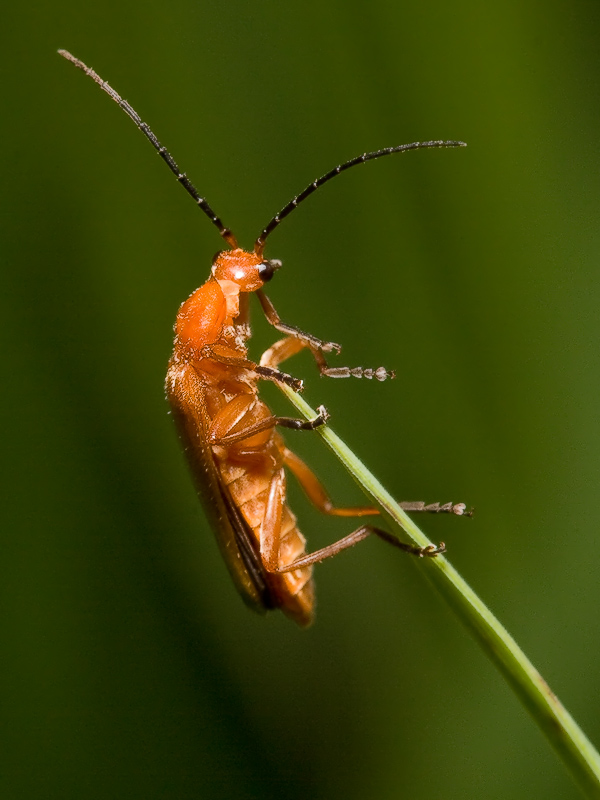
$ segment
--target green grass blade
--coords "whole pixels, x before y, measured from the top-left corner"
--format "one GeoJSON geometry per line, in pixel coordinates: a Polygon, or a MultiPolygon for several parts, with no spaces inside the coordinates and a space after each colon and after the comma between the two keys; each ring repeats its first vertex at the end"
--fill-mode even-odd
{"type": "MultiPolygon", "coordinates": [[[[420,559],[420,563],[427,577],[436,587],[475,637],[525,705],[586,795],[591,798],[600,798],[600,756],[583,732],[515,641],[444,556],[420,559]]],[[[371,499],[381,508],[393,531],[405,540],[402,531],[416,545],[423,547],[430,543],[425,535],[377,480],[329,427],[324,426],[316,429],[342,463],[371,499]]],[[[316,416],[316,412],[297,394],[287,387],[281,386],[283,392],[303,416],[310,419],[316,416]]]]}

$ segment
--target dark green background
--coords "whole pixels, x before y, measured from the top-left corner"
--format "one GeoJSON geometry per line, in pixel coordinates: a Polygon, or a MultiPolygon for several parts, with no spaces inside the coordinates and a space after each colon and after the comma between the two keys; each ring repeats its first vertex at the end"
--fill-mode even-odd
{"type": "MultiPolygon", "coordinates": [[[[54,53],[63,46],[97,69],[148,121],[228,225],[249,245],[273,213],[318,174],[363,151],[421,139],[462,138],[467,150],[411,153],[355,169],[322,190],[272,235],[267,254],[285,261],[269,292],[284,319],[345,345],[339,363],[394,366],[399,379],[386,384],[323,381],[305,356],[290,367],[307,380],[307,400],[328,405],[336,429],[399,499],[463,500],[478,509],[474,520],[428,518],[424,527],[434,541],[447,540],[451,560],[510,630],[593,741],[600,741],[600,577],[597,529],[600,464],[599,386],[600,224],[599,8],[596,2],[411,3],[362,2],[108,2],[100,4],[65,2],[12,5],[2,13],[1,307],[3,384],[2,577],[2,796],[16,798],[570,798],[579,793],[511,691],[422,577],[419,564],[373,540],[317,569],[318,620],[305,632],[277,613],[262,619],[244,608],[232,587],[195,498],[166,407],[162,384],[177,306],[206,276],[220,239],[125,116],[91,81],[54,53]]],[[[359,494],[315,436],[289,433],[287,440],[313,464],[339,502],[362,502],[359,494]]],[[[292,486],[292,502],[313,548],[349,531],[348,522],[320,519],[292,486]]],[[[256,353],[274,337],[257,318],[256,353]]],[[[272,386],[264,394],[282,414],[289,409],[272,386]]]]}

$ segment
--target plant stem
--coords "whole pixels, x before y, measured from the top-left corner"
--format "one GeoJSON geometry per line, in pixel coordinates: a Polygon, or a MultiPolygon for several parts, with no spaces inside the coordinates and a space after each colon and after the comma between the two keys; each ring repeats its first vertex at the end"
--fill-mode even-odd
{"type": "MultiPolygon", "coordinates": [[[[600,756],[583,732],[508,632],[472,590],[444,556],[419,560],[426,575],[469,629],[525,705],[586,795],[591,798],[600,798],[600,756]]],[[[392,528],[401,528],[416,545],[423,547],[429,544],[428,539],[384,488],[340,439],[326,425],[316,429],[342,463],[371,499],[379,505],[392,528]]],[[[282,391],[302,415],[309,419],[316,417],[316,412],[292,389],[279,385],[282,391]]]]}

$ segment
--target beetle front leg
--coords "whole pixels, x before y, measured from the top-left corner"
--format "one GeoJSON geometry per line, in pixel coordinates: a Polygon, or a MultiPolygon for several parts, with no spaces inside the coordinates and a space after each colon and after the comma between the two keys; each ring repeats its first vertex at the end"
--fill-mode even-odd
{"type": "Polygon", "coordinates": [[[340,353],[341,347],[338,343],[324,341],[305,332],[294,326],[288,325],[282,322],[280,317],[272,303],[261,288],[255,292],[258,298],[266,318],[271,325],[277,330],[293,338],[298,339],[306,343],[304,346],[310,347],[322,352],[332,352],[340,353]]]}

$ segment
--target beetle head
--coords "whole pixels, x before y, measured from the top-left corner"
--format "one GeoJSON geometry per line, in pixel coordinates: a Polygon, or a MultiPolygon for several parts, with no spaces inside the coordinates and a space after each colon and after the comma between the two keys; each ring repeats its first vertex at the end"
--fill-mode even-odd
{"type": "Polygon", "coordinates": [[[253,292],[259,289],[272,278],[274,274],[281,266],[281,261],[274,259],[268,260],[253,252],[249,252],[237,247],[236,249],[218,252],[213,260],[212,273],[216,281],[230,281],[236,284],[241,292],[253,292]]]}

